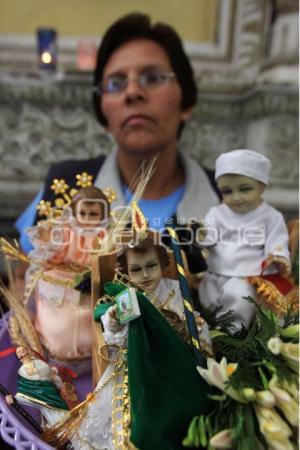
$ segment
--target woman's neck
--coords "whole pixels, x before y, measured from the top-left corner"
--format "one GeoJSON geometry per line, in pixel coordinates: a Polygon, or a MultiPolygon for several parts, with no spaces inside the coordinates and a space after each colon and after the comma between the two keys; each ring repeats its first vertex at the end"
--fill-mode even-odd
{"type": "MultiPolygon", "coordinates": [[[[178,157],[178,153],[176,151],[172,152],[161,152],[159,153],[154,166],[155,170],[145,190],[143,197],[145,199],[154,200],[169,195],[184,183],[184,172],[178,157]]],[[[118,152],[118,164],[121,176],[124,183],[125,183],[128,187],[138,172],[143,163],[149,163],[156,155],[151,152],[151,155],[143,153],[141,155],[118,152]]]]}

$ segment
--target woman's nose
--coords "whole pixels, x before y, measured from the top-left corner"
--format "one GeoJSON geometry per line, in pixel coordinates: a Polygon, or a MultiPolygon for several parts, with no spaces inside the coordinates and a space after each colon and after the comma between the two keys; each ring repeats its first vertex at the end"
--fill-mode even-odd
{"type": "Polygon", "coordinates": [[[145,89],[140,83],[138,78],[136,77],[132,77],[128,79],[128,83],[126,87],[125,94],[126,92],[126,99],[129,103],[136,100],[142,100],[145,98],[146,94],[145,89]]]}

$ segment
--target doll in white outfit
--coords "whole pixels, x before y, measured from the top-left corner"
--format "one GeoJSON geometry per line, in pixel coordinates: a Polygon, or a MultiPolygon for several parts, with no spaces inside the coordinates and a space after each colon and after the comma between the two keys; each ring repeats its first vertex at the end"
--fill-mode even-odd
{"type": "Polygon", "coordinates": [[[217,316],[232,310],[234,318],[233,328],[239,329],[243,326],[248,328],[255,316],[255,305],[242,298],[250,296],[255,298],[255,289],[250,284],[246,277],[277,273],[281,275],[287,275],[290,270],[290,257],[288,247],[288,232],[282,214],[263,200],[262,195],[268,183],[271,166],[269,159],[253,150],[234,150],[221,155],[216,161],[215,178],[223,200],[221,205],[211,208],[205,217],[204,221],[208,231],[205,240],[202,245],[208,247],[209,252],[207,260],[208,269],[199,287],[199,295],[201,304],[207,308],[214,309],[222,307],[216,311],[217,316]]]}

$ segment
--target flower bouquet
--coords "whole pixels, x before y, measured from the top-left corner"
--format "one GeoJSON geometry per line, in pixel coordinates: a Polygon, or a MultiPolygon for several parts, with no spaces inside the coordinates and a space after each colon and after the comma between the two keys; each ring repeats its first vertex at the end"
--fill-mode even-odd
{"type": "Polygon", "coordinates": [[[298,315],[288,312],[283,318],[279,318],[271,311],[257,305],[257,317],[249,331],[243,331],[232,336],[221,331],[213,331],[213,343],[216,359],[208,358],[207,369],[198,367],[199,374],[211,385],[215,387],[215,393],[209,396],[215,401],[215,407],[209,415],[194,416],[182,445],[187,447],[214,449],[251,450],[255,449],[282,450],[290,450],[297,449],[299,410],[299,332],[298,315]]]}

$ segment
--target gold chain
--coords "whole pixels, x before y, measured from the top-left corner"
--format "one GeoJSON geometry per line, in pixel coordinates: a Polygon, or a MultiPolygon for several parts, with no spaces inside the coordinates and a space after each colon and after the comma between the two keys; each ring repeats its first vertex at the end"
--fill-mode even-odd
{"type": "Polygon", "coordinates": [[[137,283],[132,281],[128,276],[128,275],[122,273],[117,270],[116,269],[115,274],[113,281],[115,281],[125,286],[134,287],[141,291],[147,297],[148,297],[152,304],[156,306],[157,303],[160,303],[160,299],[153,292],[149,291],[142,286],[137,283]]]}
{"type": "Polygon", "coordinates": [[[115,450],[128,450],[129,446],[129,437],[130,415],[130,402],[128,392],[128,379],[127,356],[127,349],[123,349],[118,352],[117,359],[114,370],[116,378],[113,389],[112,410],[112,433],[114,446],[115,450]]]}
{"type": "Polygon", "coordinates": [[[75,288],[74,287],[76,284],[74,280],[64,280],[47,275],[42,275],[41,278],[43,281],[60,286],[71,288],[75,288]]]}

